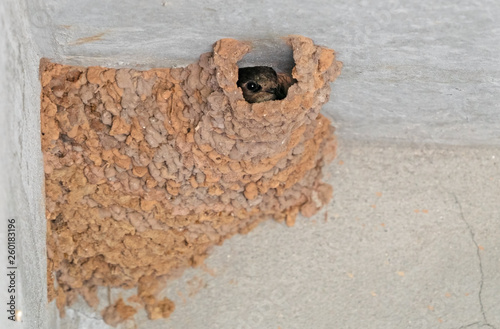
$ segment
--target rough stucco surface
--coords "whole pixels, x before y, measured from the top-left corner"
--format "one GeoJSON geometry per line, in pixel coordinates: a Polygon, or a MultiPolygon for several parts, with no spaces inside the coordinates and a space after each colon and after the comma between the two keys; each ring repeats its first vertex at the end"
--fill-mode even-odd
{"type": "MultiPolygon", "coordinates": [[[[76,3],[60,0],[26,1],[0,0],[0,51],[2,80],[0,129],[9,139],[2,139],[2,158],[1,205],[3,214],[23,219],[19,252],[22,268],[20,301],[24,314],[24,324],[4,324],[5,318],[0,318],[1,328],[106,328],[99,316],[80,302],[60,321],[54,303],[45,308],[45,221],[42,202],[43,169],[39,141],[39,83],[37,71],[41,56],[67,64],[141,68],[166,67],[191,64],[217,40],[226,37],[255,41],[255,52],[244,57],[244,63],[290,67],[288,47],[277,47],[278,37],[291,34],[307,35],[319,44],[335,48],[344,68],[331,93],[335,101],[324,105],[324,114],[334,119],[340,139],[340,158],[346,162],[329,181],[337,191],[328,211],[327,225],[319,227],[324,214],[315,217],[317,223],[300,221],[292,231],[271,222],[245,236],[237,236],[216,250],[206,265],[217,270],[214,277],[199,270],[188,271],[166,294],[178,304],[170,323],[171,328],[205,328],[208,322],[228,328],[251,326],[251,320],[271,325],[279,323],[282,328],[302,328],[307,321],[329,328],[331,320],[343,327],[402,328],[500,328],[497,309],[498,283],[498,163],[499,129],[498,102],[500,36],[499,29],[500,3],[496,1],[391,1],[379,4],[361,1],[278,1],[263,7],[259,2],[142,1],[140,7],[132,0],[115,2],[83,1],[76,3]],[[436,149],[421,142],[467,145],[490,144],[495,148],[436,149]],[[403,266],[384,267],[383,257],[396,255],[398,261],[416,269],[412,276],[403,266]],[[463,223],[454,199],[446,191],[455,192],[470,227],[463,223]],[[471,287],[464,296],[442,287],[471,287]],[[370,207],[380,190],[385,204],[370,207]],[[386,233],[379,222],[391,219],[391,229],[386,233]],[[428,209],[427,217],[414,217],[420,209],[428,209]],[[425,162],[417,161],[417,154],[426,151],[425,162]],[[364,140],[378,142],[366,146],[364,140]]],[[[124,292],[114,291],[113,302],[124,292]]]]}

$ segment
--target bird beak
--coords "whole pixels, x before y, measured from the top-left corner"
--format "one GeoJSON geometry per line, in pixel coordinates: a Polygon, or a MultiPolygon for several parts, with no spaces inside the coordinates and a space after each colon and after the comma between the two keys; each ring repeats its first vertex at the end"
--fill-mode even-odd
{"type": "Polygon", "coordinates": [[[267,93],[276,94],[276,88],[271,88],[269,89],[266,90],[267,93]]]}

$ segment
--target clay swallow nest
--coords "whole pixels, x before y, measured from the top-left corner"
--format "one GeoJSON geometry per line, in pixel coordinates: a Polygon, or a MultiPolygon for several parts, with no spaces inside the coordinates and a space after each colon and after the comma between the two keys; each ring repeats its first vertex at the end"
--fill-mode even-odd
{"type": "Polygon", "coordinates": [[[157,296],[167,281],[189,267],[201,264],[212,246],[217,245],[236,233],[246,233],[262,221],[271,218],[293,225],[298,212],[310,217],[331,199],[332,187],[321,182],[322,167],[335,156],[336,142],[330,121],[320,114],[320,109],[329,99],[330,85],[340,73],[342,64],[337,61],[333,50],[316,45],[307,37],[291,36],[286,39],[292,48],[295,65],[292,75],[295,80],[285,99],[249,104],[238,86],[238,61],[251,50],[248,43],[230,39],[216,41],[212,52],[201,55],[199,61],[184,68],[151,69],[147,71],[63,65],[41,61],[41,113],[42,149],[44,157],[47,229],[48,293],[49,300],[55,299],[61,313],[80,295],[93,307],[98,307],[97,286],[137,288],[137,295],[126,303],[121,299],[101,311],[105,321],[113,325],[132,318],[137,309],[144,307],[151,319],[166,317],[174,310],[174,302],[157,296]]]}

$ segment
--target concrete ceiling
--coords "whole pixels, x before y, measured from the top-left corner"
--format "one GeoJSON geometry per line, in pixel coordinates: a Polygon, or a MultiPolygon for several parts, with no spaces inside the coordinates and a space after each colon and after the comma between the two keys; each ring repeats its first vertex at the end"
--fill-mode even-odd
{"type": "Polygon", "coordinates": [[[283,70],[291,65],[290,51],[279,38],[289,34],[300,34],[312,38],[316,43],[335,49],[344,66],[343,75],[333,84],[334,94],[324,112],[333,119],[341,137],[351,139],[454,144],[481,144],[500,145],[499,89],[500,79],[500,62],[497,57],[500,50],[500,25],[495,18],[500,17],[500,3],[496,1],[464,1],[453,3],[446,1],[389,1],[374,5],[367,1],[257,1],[181,1],[151,0],[138,2],[130,0],[103,2],[99,0],[70,1],[64,0],[37,1],[28,7],[34,37],[42,55],[63,63],[145,68],[186,65],[196,60],[200,54],[211,50],[211,45],[220,38],[229,37],[254,41],[255,52],[246,56],[243,64],[271,65],[283,70]]]}

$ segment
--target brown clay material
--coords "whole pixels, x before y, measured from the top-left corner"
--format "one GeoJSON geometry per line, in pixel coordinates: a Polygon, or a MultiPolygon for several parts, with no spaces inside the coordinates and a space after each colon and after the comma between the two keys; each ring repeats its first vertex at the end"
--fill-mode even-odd
{"type": "Polygon", "coordinates": [[[102,311],[102,315],[105,322],[113,326],[115,326],[124,321],[132,317],[137,311],[131,306],[125,304],[122,298],[121,298],[116,301],[116,303],[108,306],[102,311]]]}
{"type": "MultiPolygon", "coordinates": [[[[48,292],[50,301],[55,298],[62,315],[65,307],[80,293],[91,306],[97,307],[96,286],[130,288],[138,286],[138,298],[152,319],[168,317],[175,307],[169,299],[157,300],[156,296],[167,280],[188,267],[201,264],[210,248],[235,234],[248,232],[263,220],[274,218],[293,226],[298,211],[309,217],[331,199],[332,188],[320,182],[322,166],[335,157],[336,141],[329,120],[319,113],[321,106],[329,100],[330,84],[340,74],[341,63],[335,60],[334,50],[314,45],[310,39],[293,35],[289,39],[296,65],[292,74],[297,81],[289,90],[285,100],[250,104],[244,100],[241,91],[236,85],[238,68],[236,63],[251,49],[247,43],[225,38],[217,42],[212,53],[203,54],[198,62],[184,68],[137,70],[70,66],[41,61],[41,126],[45,171],[48,265],[48,292]]],[[[121,299],[103,312],[104,319],[112,325],[132,316],[135,311],[121,299]]]]}

